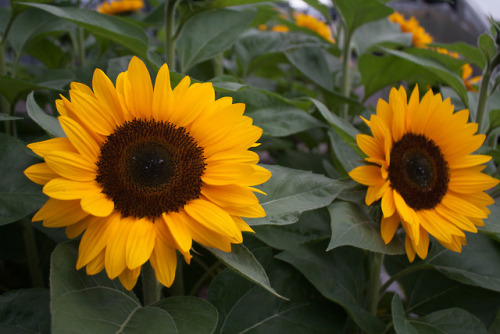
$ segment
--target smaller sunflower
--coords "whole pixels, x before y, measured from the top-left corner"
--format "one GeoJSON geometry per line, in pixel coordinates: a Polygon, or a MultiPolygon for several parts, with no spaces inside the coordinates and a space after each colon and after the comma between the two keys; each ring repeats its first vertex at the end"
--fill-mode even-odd
{"type": "Polygon", "coordinates": [[[109,15],[113,15],[125,13],[130,12],[135,12],[140,10],[144,8],[145,4],[143,0],[115,0],[117,1],[105,2],[97,6],[97,11],[101,13],[109,15]]]}
{"type": "Polygon", "coordinates": [[[301,13],[295,16],[295,19],[297,26],[306,28],[315,32],[331,43],[336,43],[332,35],[332,32],[325,22],[319,20],[313,16],[301,13]]]}
{"type": "Polygon", "coordinates": [[[290,30],[287,26],[283,25],[276,25],[271,28],[272,31],[286,33],[290,31],[290,30]]]}
{"type": "Polygon", "coordinates": [[[421,48],[433,42],[432,36],[428,34],[422,26],[421,26],[416,18],[412,16],[409,20],[405,20],[403,16],[399,12],[395,12],[389,16],[389,20],[400,25],[401,31],[407,33],[412,33],[412,42],[414,46],[421,48]]]}
{"type": "Polygon", "coordinates": [[[485,135],[475,134],[478,128],[477,123],[467,123],[470,111],[462,110],[454,113],[454,108],[449,99],[443,101],[440,94],[434,95],[430,89],[420,101],[418,86],[414,89],[408,102],[405,90],[402,86],[399,90],[391,89],[388,103],[380,99],[377,106],[376,115],[372,115],[369,121],[363,119],[371,129],[373,136],[361,134],[357,136],[357,142],[362,151],[368,156],[365,160],[370,164],[355,168],[349,174],[355,181],[368,186],[365,202],[368,206],[380,199],[383,216],[381,222],[381,235],[386,244],[392,240],[400,223],[406,232],[405,248],[410,261],[414,260],[416,254],[423,259],[427,256],[429,245],[429,234],[434,236],[444,247],[459,253],[466,242],[464,231],[477,232],[476,226],[482,226],[489,213],[487,206],[495,202],[485,191],[497,185],[500,181],[481,172],[491,157],[484,155],[470,155],[484,144],[485,135]]]}
{"type": "Polygon", "coordinates": [[[462,66],[462,79],[467,90],[470,91],[477,92],[477,88],[474,85],[481,81],[482,76],[478,76],[472,77],[473,71],[473,70],[470,64],[467,63],[462,66]]]}

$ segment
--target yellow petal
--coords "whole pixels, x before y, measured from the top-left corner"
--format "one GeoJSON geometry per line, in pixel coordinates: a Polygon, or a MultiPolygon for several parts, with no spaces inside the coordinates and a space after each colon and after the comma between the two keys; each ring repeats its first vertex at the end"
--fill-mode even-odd
{"type": "Polygon", "coordinates": [[[66,228],[65,233],[68,238],[73,239],[77,237],[86,230],[91,220],[87,218],[83,219],[76,223],[68,226],[66,228]]]}
{"type": "Polygon", "coordinates": [[[186,225],[186,214],[182,211],[177,213],[173,212],[169,213],[163,213],[162,217],[164,222],[169,230],[174,241],[177,247],[181,252],[185,253],[189,253],[192,246],[192,238],[189,229],[186,225]]]}
{"type": "Polygon", "coordinates": [[[120,225],[116,232],[110,239],[106,247],[105,262],[105,268],[109,278],[113,279],[120,275],[126,267],[126,263],[127,241],[132,225],[136,222],[136,219],[131,217],[127,217],[125,218],[120,218],[119,225],[120,225]]]}
{"type": "Polygon", "coordinates": [[[111,81],[102,70],[96,69],[93,76],[92,85],[96,98],[101,101],[102,105],[106,106],[106,111],[109,111],[115,122],[115,124],[121,124],[125,121],[123,111],[116,90],[111,81]]]}
{"type": "Polygon", "coordinates": [[[159,119],[168,120],[168,114],[176,112],[172,106],[174,102],[174,96],[172,93],[168,64],[164,64],[160,69],[156,77],[153,94],[152,105],[152,117],[155,119],[159,119]]]}
{"type": "Polygon", "coordinates": [[[96,257],[87,264],[86,269],[87,275],[94,275],[100,272],[104,269],[104,264],[105,250],[103,249],[96,257]]]}
{"type": "Polygon", "coordinates": [[[44,185],[51,180],[60,176],[49,168],[46,163],[38,163],[40,164],[35,164],[31,166],[24,170],[24,174],[32,181],[40,185],[44,185]]]}
{"type": "Polygon", "coordinates": [[[42,157],[46,156],[45,155],[54,151],[61,151],[72,152],[77,153],[77,151],[67,137],[63,137],[59,138],[55,138],[39,142],[31,143],[26,146],[31,149],[34,153],[42,157]]]}
{"type": "Polygon", "coordinates": [[[81,206],[83,210],[95,216],[102,217],[107,217],[113,212],[114,208],[114,202],[110,199],[104,194],[100,192],[97,192],[85,195],[81,200],[81,206]]]}
{"type": "Polygon", "coordinates": [[[255,165],[256,166],[252,166],[253,170],[252,174],[245,178],[234,183],[241,186],[253,186],[258,185],[264,183],[270,179],[272,175],[270,171],[261,166],[255,165]]]}
{"type": "Polygon", "coordinates": [[[443,205],[452,211],[472,218],[478,218],[483,219],[488,217],[483,211],[473,204],[464,199],[458,195],[455,195],[449,192],[442,198],[441,204],[443,205]]]}
{"type": "Polygon", "coordinates": [[[413,243],[414,250],[421,259],[425,259],[427,257],[429,246],[429,236],[427,232],[421,227],[420,226],[419,236],[420,234],[419,243],[417,244],[413,243]]]}
{"type": "Polygon", "coordinates": [[[119,215],[116,214],[106,219],[91,216],[87,219],[89,220],[88,226],[80,242],[76,268],[78,270],[89,263],[91,261],[103,251],[108,243],[111,237],[113,237],[118,229],[119,225],[119,215]]]}
{"type": "Polygon", "coordinates": [[[75,110],[75,112],[84,124],[95,132],[105,136],[111,134],[116,126],[114,119],[110,114],[102,112],[103,108],[100,101],[96,99],[94,95],[85,94],[79,91],[69,90],[71,102],[75,110]]]}
{"type": "Polygon", "coordinates": [[[474,166],[484,164],[491,160],[491,156],[485,155],[468,155],[466,156],[461,158],[455,161],[452,161],[448,160],[449,166],[452,169],[465,168],[474,166]]]}
{"type": "Polygon", "coordinates": [[[54,151],[45,155],[46,164],[55,172],[67,179],[77,181],[91,181],[95,179],[97,171],[97,166],[91,163],[78,154],[70,152],[54,151]]]}
{"type": "Polygon", "coordinates": [[[242,163],[211,163],[207,164],[202,178],[203,182],[213,185],[226,185],[234,183],[251,175],[254,173],[254,169],[250,165],[242,163]]]}
{"type": "Polygon", "coordinates": [[[377,186],[381,187],[385,182],[381,175],[381,168],[377,166],[367,165],[357,167],[349,172],[349,176],[355,181],[364,185],[371,186],[377,186]]]}
{"type": "Polygon", "coordinates": [[[155,224],[148,219],[144,218],[135,221],[131,224],[126,245],[126,261],[128,269],[135,269],[145,263],[150,257],[154,247],[156,238],[156,233],[153,224],[155,224]]]}
{"type": "Polygon", "coordinates": [[[394,213],[396,209],[396,208],[394,200],[393,192],[392,188],[389,187],[385,192],[383,196],[382,197],[381,206],[384,218],[385,217],[391,217],[394,213]]]}
{"type": "Polygon", "coordinates": [[[123,271],[118,277],[123,286],[129,291],[133,289],[133,288],[136,284],[141,271],[141,267],[138,267],[132,270],[125,268],[123,271]]]}
{"type": "Polygon", "coordinates": [[[208,201],[200,199],[196,199],[189,202],[184,208],[187,214],[207,228],[220,234],[228,236],[234,242],[241,243],[242,241],[241,231],[236,226],[228,213],[214,204],[208,201]]]}
{"type": "Polygon", "coordinates": [[[387,217],[383,217],[381,221],[381,234],[384,241],[387,244],[392,240],[400,223],[400,219],[398,215],[396,214],[391,215],[393,216],[387,217]]]}
{"type": "Polygon", "coordinates": [[[216,204],[224,207],[237,206],[252,205],[260,203],[257,198],[253,192],[248,188],[235,185],[216,186],[208,185],[204,185],[201,190],[201,193],[211,201],[216,204]]]}
{"type": "Polygon", "coordinates": [[[177,258],[176,254],[175,249],[169,247],[158,238],[157,237],[155,244],[151,257],[150,262],[155,272],[157,278],[160,283],[167,287],[170,287],[174,281],[177,263],[177,258]]]}
{"type": "Polygon", "coordinates": [[[403,226],[408,226],[410,230],[406,230],[408,236],[409,234],[414,243],[418,245],[419,241],[419,230],[420,232],[419,222],[418,218],[414,210],[406,204],[406,203],[399,193],[395,190],[393,190],[393,194],[397,212],[400,217],[404,222],[403,226]]]}
{"type": "Polygon", "coordinates": [[[376,139],[370,136],[362,134],[357,134],[356,137],[357,143],[360,148],[366,155],[370,157],[375,158],[382,160],[385,160],[384,147],[379,145],[376,140],[376,139]]]}
{"type": "Polygon", "coordinates": [[[412,245],[412,241],[408,235],[407,233],[405,240],[405,248],[407,256],[409,260],[409,262],[413,262],[416,254],[414,249],[412,245]]]}
{"type": "Polygon", "coordinates": [[[86,217],[88,214],[82,211],[79,205],[78,201],[63,201],[51,198],[48,199],[48,200],[33,217],[33,221],[44,220],[44,226],[51,227],[61,227],[70,225],[75,223],[86,217]]]}
{"type": "Polygon", "coordinates": [[[43,191],[45,194],[53,198],[64,200],[80,199],[89,194],[98,193],[101,191],[100,187],[94,182],[82,182],[64,179],[62,178],[57,178],[51,180],[44,186],[43,191]]]}
{"type": "Polygon", "coordinates": [[[69,140],[80,154],[88,160],[92,162],[96,162],[100,154],[100,148],[98,144],[94,139],[82,126],[72,119],[68,117],[64,117],[60,116],[59,120],[63,129],[68,137],[69,140]]]}
{"type": "Polygon", "coordinates": [[[125,94],[125,99],[129,110],[136,118],[140,118],[148,120],[151,119],[152,113],[153,87],[149,73],[143,62],[138,58],[134,56],[131,60],[128,67],[127,76],[128,80],[125,80],[124,84],[125,94]]]}
{"type": "Polygon", "coordinates": [[[499,183],[499,180],[490,176],[486,174],[475,172],[469,168],[467,169],[463,169],[451,171],[449,186],[449,189],[455,192],[462,193],[475,193],[487,190],[495,186],[499,183]]]}

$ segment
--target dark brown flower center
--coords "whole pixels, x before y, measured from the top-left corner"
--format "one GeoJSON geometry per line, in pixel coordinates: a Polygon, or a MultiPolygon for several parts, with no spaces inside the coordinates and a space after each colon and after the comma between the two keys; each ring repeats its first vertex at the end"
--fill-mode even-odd
{"type": "Polygon", "coordinates": [[[449,176],[449,170],[448,165],[440,149],[434,141],[421,134],[406,133],[400,140],[393,145],[390,157],[390,165],[388,169],[389,178],[392,188],[396,190],[403,198],[408,206],[416,210],[432,209],[438,205],[448,190],[449,176]]]}
{"type": "Polygon", "coordinates": [[[107,139],[101,148],[101,154],[97,163],[98,170],[96,180],[103,188],[102,192],[108,196],[115,204],[115,209],[121,213],[123,217],[132,216],[138,218],[148,217],[153,220],[165,212],[177,212],[188,202],[199,197],[201,190],[202,182],[201,177],[205,169],[203,150],[184,128],[176,126],[168,122],[148,121],[135,119],[117,128],[107,139]]]}

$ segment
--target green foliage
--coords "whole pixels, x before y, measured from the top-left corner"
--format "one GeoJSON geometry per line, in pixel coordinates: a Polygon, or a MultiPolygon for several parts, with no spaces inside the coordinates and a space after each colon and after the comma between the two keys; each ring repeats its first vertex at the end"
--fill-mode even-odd
{"type": "Polygon", "coordinates": [[[431,235],[428,257],[410,262],[405,252],[405,231],[400,226],[389,244],[381,238],[381,200],[366,206],[367,187],[350,180],[349,173],[358,166],[375,163],[358,147],[359,134],[370,134],[369,119],[377,108],[377,98],[387,101],[390,88],[404,86],[408,91],[418,84],[421,96],[429,89],[450,98],[455,110],[466,109],[487,139],[477,153],[493,156],[483,172],[498,178],[500,161],[498,138],[500,134],[500,39],[498,22],[493,22],[491,32],[479,36],[476,46],[461,41],[414,46],[411,33],[401,31],[399,24],[390,21],[391,5],[387,0],[332,0],[332,7],[317,0],[304,0],[322,16],[336,41],[332,44],[315,31],[297,24],[294,17],[298,12],[276,0],[184,0],[152,1],[140,12],[106,15],[96,12],[92,3],[11,0],[9,7],[0,8],[0,307],[0,333],[275,333],[279,334],[320,333],[500,333],[500,207],[498,186],[487,193],[496,201],[487,207],[491,211],[477,233],[466,232],[466,242],[460,254],[447,249],[431,235]],[[188,74],[192,83],[212,82],[217,99],[225,96],[245,105],[244,115],[264,131],[258,146],[250,148],[260,156],[260,165],[272,173],[271,179],[253,189],[267,216],[243,219],[256,233],[244,233],[243,244],[231,244],[231,253],[193,243],[191,265],[185,265],[179,256],[174,285],[160,290],[160,300],[147,304],[142,284],[147,281],[143,272],[136,286],[128,292],[117,279],[111,281],[104,270],[93,277],[76,268],[79,240],[65,242],[64,228],[48,228],[36,221],[31,229],[31,217],[47,200],[42,187],[28,180],[22,171],[42,160],[25,147],[27,143],[66,136],[58,120],[55,100],[67,94],[71,82],[80,82],[92,88],[92,73],[99,67],[115,83],[134,55],[145,61],[154,80],[159,68],[168,61],[172,88],[188,74]],[[462,71],[465,64],[473,65],[473,77],[482,74],[482,80],[471,89],[462,71]],[[287,33],[273,30],[280,24],[287,33]]]}

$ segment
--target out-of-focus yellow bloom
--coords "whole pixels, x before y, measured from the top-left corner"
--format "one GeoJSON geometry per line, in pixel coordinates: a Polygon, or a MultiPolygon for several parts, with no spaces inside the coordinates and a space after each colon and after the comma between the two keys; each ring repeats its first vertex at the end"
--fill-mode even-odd
{"type": "Polygon", "coordinates": [[[272,27],[271,30],[277,32],[289,32],[290,29],[287,26],[283,25],[276,25],[272,27]]]}
{"type": "Polygon", "coordinates": [[[295,17],[296,24],[300,27],[303,27],[311,30],[315,32],[331,43],[335,43],[332,33],[331,29],[324,22],[319,20],[313,16],[305,14],[297,14],[295,17]]]}
{"type": "Polygon", "coordinates": [[[473,70],[469,63],[467,63],[462,66],[462,79],[467,90],[470,91],[477,92],[477,88],[473,86],[473,85],[478,83],[481,79],[483,77],[479,76],[471,77],[473,73],[473,70]]]}
{"type": "Polygon", "coordinates": [[[425,30],[419,23],[417,19],[412,16],[409,20],[405,20],[403,16],[399,12],[395,12],[389,16],[389,20],[399,24],[401,28],[402,32],[408,33],[412,33],[412,43],[417,47],[424,47],[428,44],[432,43],[433,39],[425,30]]]}
{"type": "Polygon", "coordinates": [[[110,15],[114,15],[123,13],[128,12],[133,12],[141,10],[145,5],[143,0],[116,0],[118,1],[105,2],[97,6],[97,11],[104,14],[110,15]]]}

